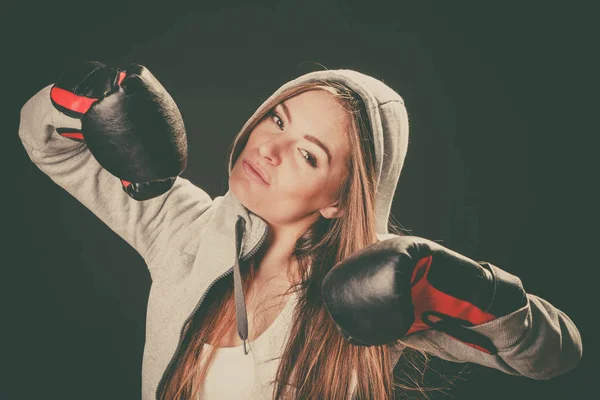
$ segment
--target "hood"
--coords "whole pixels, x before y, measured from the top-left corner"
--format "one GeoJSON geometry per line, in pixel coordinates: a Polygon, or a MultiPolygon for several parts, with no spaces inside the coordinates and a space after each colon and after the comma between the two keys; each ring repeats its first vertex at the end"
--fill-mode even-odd
{"type": "Polygon", "coordinates": [[[229,176],[238,156],[241,152],[249,134],[249,128],[257,124],[263,114],[274,106],[274,102],[281,94],[302,84],[310,82],[334,82],[344,84],[359,95],[365,104],[374,141],[376,182],[375,212],[376,216],[376,230],[378,234],[388,234],[388,222],[395,190],[404,162],[407,151],[409,135],[407,112],[403,100],[400,95],[380,80],[353,70],[342,69],[310,72],[284,84],[271,95],[255,112],[245,124],[235,139],[229,162],[229,176]]]}

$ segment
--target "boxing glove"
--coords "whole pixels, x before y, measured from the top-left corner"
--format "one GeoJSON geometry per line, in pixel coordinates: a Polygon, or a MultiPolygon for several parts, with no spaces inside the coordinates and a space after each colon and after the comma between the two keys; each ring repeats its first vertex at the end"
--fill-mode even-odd
{"type": "Polygon", "coordinates": [[[479,263],[430,240],[413,236],[400,236],[373,244],[353,254],[333,267],[324,278],[321,288],[324,304],[342,336],[353,345],[366,346],[389,344],[402,338],[429,329],[435,329],[489,354],[496,354],[497,350],[489,338],[466,328],[484,323],[516,311],[527,304],[526,294],[519,278],[486,262],[479,263]]]}
{"type": "Polygon", "coordinates": [[[172,187],[177,177],[185,169],[187,160],[187,138],[181,114],[173,99],[147,68],[133,63],[123,70],[109,67],[97,61],[87,61],[71,65],[51,88],[50,97],[55,108],[71,117],[81,119],[81,130],[68,127],[55,127],[58,134],[72,140],[85,142],[89,150],[101,166],[120,180],[124,191],[135,200],[145,200],[164,194],[172,187]]]}

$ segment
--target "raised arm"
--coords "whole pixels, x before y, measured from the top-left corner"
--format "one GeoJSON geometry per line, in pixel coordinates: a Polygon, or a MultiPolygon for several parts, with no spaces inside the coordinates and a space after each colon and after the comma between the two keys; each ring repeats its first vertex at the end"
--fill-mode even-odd
{"type": "Polygon", "coordinates": [[[322,293],[326,306],[344,338],[354,344],[364,346],[390,344],[399,340],[405,344],[422,349],[438,357],[455,362],[471,362],[497,369],[510,374],[526,376],[535,379],[548,379],[571,370],[579,363],[582,353],[581,337],[574,323],[562,312],[543,299],[526,293],[519,278],[486,262],[476,262],[436,243],[419,237],[394,235],[354,254],[333,268],[323,281],[322,293]]]}
{"type": "MultiPolygon", "coordinates": [[[[146,261],[153,276],[152,258],[166,247],[179,245],[173,239],[212,204],[209,195],[187,180],[179,177],[170,181],[153,169],[168,156],[156,143],[169,143],[172,129],[167,125],[172,122],[173,110],[164,110],[166,106],[175,107],[174,102],[170,104],[157,98],[156,93],[170,97],[157,81],[145,77],[138,68],[130,93],[121,94],[126,101],[112,101],[108,96],[103,99],[102,107],[97,107],[96,101],[107,93],[92,93],[95,97],[82,95],[73,102],[67,103],[51,92],[55,85],[46,86],[28,100],[21,110],[19,136],[28,155],[37,167],[89,209],[115,232],[130,244],[146,261]],[[106,121],[96,124],[83,117],[88,108],[105,113],[106,121]],[[97,160],[111,167],[111,171],[115,173],[115,163],[127,164],[122,176],[118,178],[102,166],[97,160]],[[78,115],[77,106],[85,106],[86,96],[93,104],[78,115]],[[134,185],[135,175],[144,178],[134,185]],[[156,187],[147,183],[153,179],[157,181],[156,187]],[[95,152],[90,151],[90,142],[94,145],[95,152]],[[136,196],[149,199],[136,201],[136,196]],[[135,147],[135,154],[129,151],[135,147]],[[170,188],[165,189],[165,181],[170,188]],[[117,134],[122,135],[115,140],[117,134]]],[[[117,82],[112,91],[125,92],[117,82]]],[[[77,95],[74,87],[72,94],[77,95]]]]}
{"type": "Polygon", "coordinates": [[[527,303],[520,309],[510,314],[482,324],[464,328],[488,338],[497,350],[494,354],[484,352],[439,331],[431,330],[413,334],[403,339],[404,343],[424,350],[443,359],[455,362],[471,362],[497,369],[509,374],[525,376],[533,379],[546,380],[570,371],[578,365],[582,355],[582,343],[580,334],[576,326],[566,314],[543,299],[527,293],[527,303]]]}

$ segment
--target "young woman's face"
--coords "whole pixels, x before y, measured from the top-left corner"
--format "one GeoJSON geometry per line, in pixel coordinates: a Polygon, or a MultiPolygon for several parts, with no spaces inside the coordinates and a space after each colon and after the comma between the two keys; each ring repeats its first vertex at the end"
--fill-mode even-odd
{"type": "Polygon", "coordinates": [[[315,221],[320,214],[327,218],[337,217],[337,195],[348,173],[346,165],[349,149],[346,137],[348,115],[334,95],[323,90],[310,90],[299,94],[275,106],[253,129],[243,150],[237,159],[229,179],[229,188],[245,207],[272,224],[285,225],[305,221],[309,224],[315,221]],[[259,178],[248,168],[248,164],[259,170],[265,176],[266,182],[259,178]],[[327,150],[318,145],[319,141],[327,150]]]}

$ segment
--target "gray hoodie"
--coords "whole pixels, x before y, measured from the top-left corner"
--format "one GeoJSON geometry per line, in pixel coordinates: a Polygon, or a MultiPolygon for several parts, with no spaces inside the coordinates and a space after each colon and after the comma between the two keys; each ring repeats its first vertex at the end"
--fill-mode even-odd
{"type": "MultiPolygon", "coordinates": [[[[147,309],[146,331],[142,370],[142,399],[155,399],[158,388],[175,359],[193,316],[202,306],[206,294],[216,281],[231,274],[239,281],[239,261],[245,261],[257,252],[267,237],[268,227],[265,221],[245,208],[230,191],[213,199],[200,188],[183,178],[178,178],[170,191],[156,198],[141,202],[133,200],[122,190],[120,181],[101,167],[83,143],[75,142],[57,135],[55,127],[81,128],[81,122],[57,111],[50,102],[50,85],[34,95],[22,108],[19,135],[30,159],[47,175],[89,209],[141,255],[148,267],[152,280],[147,309]]],[[[471,362],[497,369],[509,374],[525,376],[536,379],[548,379],[573,369],[581,359],[582,347],[580,333],[568,316],[541,298],[528,294],[528,304],[513,313],[481,325],[468,328],[487,336],[499,350],[497,355],[489,355],[435,330],[421,331],[403,339],[407,344],[424,350],[435,356],[455,362],[471,362]]],[[[388,232],[387,225],[394,193],[404,161],[408,144],[408,119],[402,98],[383,82],[355,71],[345,70],[329,70],[309,73],[285,84],[263,103],[246,124],[251,124],[279,92],[309,80],[337,81],[346,84],[361,96],[368,110],[375,144],[377,184],[376,211],[378,237],[381,241],[395,236],[388,232]]],[[[235,286],[238,332],[242,335],[247,334],[247,322],[239,285],[235,286]]],[[[230,161],[229,172],[244,141],[238,136],[230,161]]],[[[394,366],[401,353],[391,347],[394,366]]]]}

